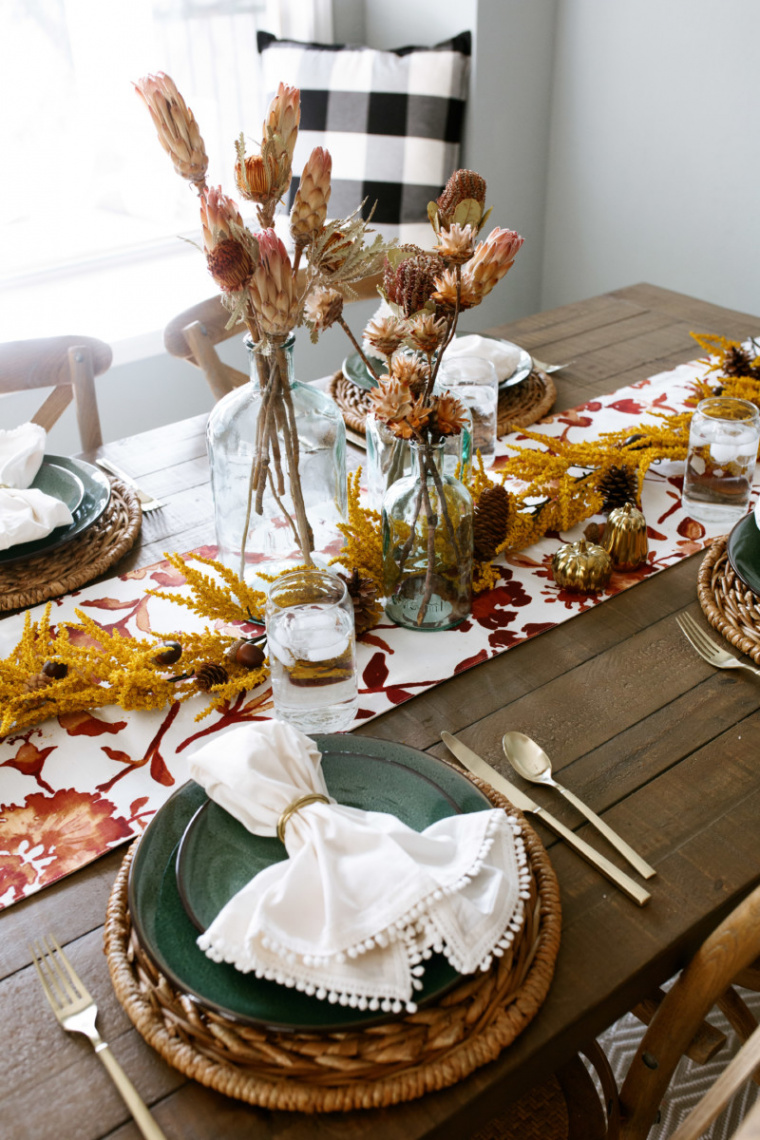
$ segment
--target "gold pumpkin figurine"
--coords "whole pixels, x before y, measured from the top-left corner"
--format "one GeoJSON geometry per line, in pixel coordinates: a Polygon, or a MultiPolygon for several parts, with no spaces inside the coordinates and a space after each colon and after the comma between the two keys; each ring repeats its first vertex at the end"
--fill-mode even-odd
{"type": "Polygon", "coordinates": [[[609,582],[612,571],[612,560],[604,547],[584,540],[568,543],[559,548],[552,560],[552,572],[557,585],[567,590],[582,593],[593,593],[602,590],[609,582]]]}
{"type": "Polygon", "coordinates": [[[632,503],[628,502],[610,512],[601,541],[602,545],[610,555],[615,568],[621,570],[633,570],[647,560],[648,550],[647,527],[643,513],[632,503]]]}

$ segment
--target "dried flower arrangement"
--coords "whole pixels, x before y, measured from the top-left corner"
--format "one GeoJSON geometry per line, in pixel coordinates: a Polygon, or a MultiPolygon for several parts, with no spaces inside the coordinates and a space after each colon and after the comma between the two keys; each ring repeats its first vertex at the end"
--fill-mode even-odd
{"type": "Polygon", "coordinates": [[[236,203],[217,187],[207,187],[208,157],[195,119],[171,78],[162,73],[143,78],[135,86],[151,114],[160,141],[177,170],[199,193],[204,251],[211,274],[222,293],[222,301],[231,314],[228,327],[242,322],[258,349],[256,359],[263,398],[248,489],[246,518],[241,543],[240,578],[244,572],[245,542],[252,511],[262,515],[264,494],[269,489],[288,521],[305,564],[312,565],[313,538],[304,503],[299,470],[299,448],[284,345],[297,326],[309,325],[313,339],[336,322],[354,339],[343,317],[343,301],[353,296],[352,284],[378,272],[389,246],[378,236],[367,245],[368,226],[358,210],[345,220],[326,220],[331,188],[331,156],[321,147],[314,148],[303,170],[288,222],[295,250],[293,262],[273,227],[275,211],[291,183],[293,154],[300,122],[300,91],[281,83],[267,111],[259,152],[247,155],[242,133],[236,144],[235,179],[241,197],[256,204],[260,232],[253,232],[244,223],[236,203]],[[286,488],[282,451],[287,461],[287,482],[293,505],[294,519],[282,501],[286,488]]]}

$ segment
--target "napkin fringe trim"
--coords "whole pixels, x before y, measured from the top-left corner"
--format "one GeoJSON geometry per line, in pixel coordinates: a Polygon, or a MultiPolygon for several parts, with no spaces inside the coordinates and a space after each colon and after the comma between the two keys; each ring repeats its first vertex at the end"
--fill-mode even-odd
{"type": "Polygon", "coordinates": [[[501,813],[495,812],[489,822],[479,851],[467,872],[449,886],[436,888],[385,929],[345,950],[322,955],[300,955],[267,935],[261,936],[261,947],[281,959],[283,969],[266,965],[257,955],[255,946],[249,942],[242,953],[217,936],[212,943],[207,932],[198,937],[197,944],[213,961],[232,964],[241,971],[334,1004],[371,1011],[415,1013],[418,1005],[410,998],[404,1001],[389,995],[371,995],[352,988],[319,985],[298,977],[286,969],[301,962],[305,968],[318,969],[344,965],[347,959],[355,959],[376,948],[383,949],[394,942],[402,944],[408,964],[412,992],[423,989],[424,962],[435,953],[442,954],[459,974],[489,970],[494,957],[502,957],[511,947],[525,920],[525,901],[530,897],[531,873],[519,821],[514,816],[506,816],[514,838],[518,880],[518,897],[516,905],[502,933],[474,969],[466,969],[466,964],[437,927],[430,906],[463,889],[479,873],[494,842],[501,813]]]}

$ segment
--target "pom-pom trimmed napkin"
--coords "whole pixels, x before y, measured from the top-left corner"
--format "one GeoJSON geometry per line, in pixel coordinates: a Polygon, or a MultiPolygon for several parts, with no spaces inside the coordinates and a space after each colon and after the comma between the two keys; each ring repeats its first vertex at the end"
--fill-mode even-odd
{"type": "Polygon", "coordinates": [[[197,750],[190,760],[190,773],[212,799],[256,835],[281,837],[289,856],[259,873],[227,903],[197,943],[211,958],[326,1000],[361,1009],[414,1012],[425,960],[441,952],[462,975],[489,968],[493,956],[502,956],[522,926],[529,874],[519,823],[498,809],[447,817],[418,833],[389,814],[355,808],[332,802],[321,772],[319,751],[310,739],[286,723],[271,721],[236,728],[197,750]]]}

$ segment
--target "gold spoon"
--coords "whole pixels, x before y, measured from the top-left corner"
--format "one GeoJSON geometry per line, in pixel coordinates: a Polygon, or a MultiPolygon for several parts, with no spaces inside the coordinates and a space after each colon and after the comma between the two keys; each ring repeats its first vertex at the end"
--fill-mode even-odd
{"type": "Polygon", "coordinates": [[[525,779],[533,783],[541,784],[555,788],[587,818],[597,829],[628,861],[644,878],[650,878],[656,874],[655,870],[640,856],[607,824],[576,796],[553,779],[551,762],[549,758],[536,742],[526,735],[518,732],[506,732],[503,737],[502,743],[505,754],[515,771],[525,779]]]}

